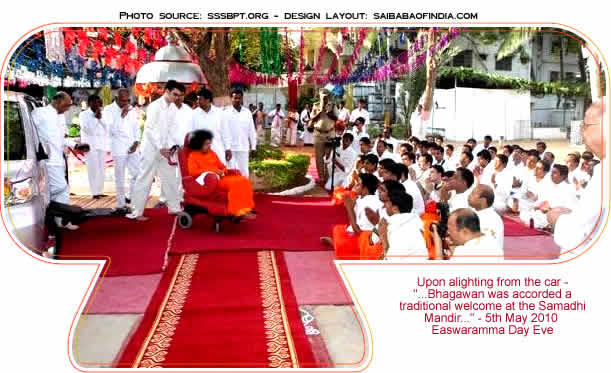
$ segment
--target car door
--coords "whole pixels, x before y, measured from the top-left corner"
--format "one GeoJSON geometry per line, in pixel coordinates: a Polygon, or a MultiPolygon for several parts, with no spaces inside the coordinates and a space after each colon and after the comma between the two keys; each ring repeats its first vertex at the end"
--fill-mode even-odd
{"type": "Polygon", "coordinates": [[[39,182],[44,179],[36,153],[38,140],[32,124],[29,107],[21,97],[17,96],[12,100],[5,101],[4,119],[5,141],[4,159],[7,173],[5,177],[5,204],[4,208],[8,226],[13,236],[29,249],[39,253],[46,240],[46,234],[44,214],[46,207],[44,193],[39,182]]]}

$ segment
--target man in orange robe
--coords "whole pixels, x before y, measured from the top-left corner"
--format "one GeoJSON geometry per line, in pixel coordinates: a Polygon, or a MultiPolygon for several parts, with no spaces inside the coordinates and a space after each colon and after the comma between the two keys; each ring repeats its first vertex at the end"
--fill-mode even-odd
{"type": "Polygon", "coordinates": [[[189,146],[193,151],[189,154],[187,162],[189,176],[197,178],[204,173],[210,172],[218,175],[220,179],[217,187],[228,193],[228,204],[227,209],[230,214],[237,217],[252,218],[256,216],[251,212],[254,208],[253,190],[249,180],[245,177],[240,175],[228,175],[226,166],[220,160],[215,152],[210,149],[213,136],[212,133],[206,130],[193,131],[189,142],[189,146]]]}

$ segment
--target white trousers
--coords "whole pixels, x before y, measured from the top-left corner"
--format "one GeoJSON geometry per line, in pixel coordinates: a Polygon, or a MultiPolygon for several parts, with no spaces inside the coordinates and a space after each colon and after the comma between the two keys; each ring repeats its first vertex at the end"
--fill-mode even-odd
{"type": "Polygon", "coordinates": [[[278,126],[276,127],[272,126],[271,131],[271,145],[277,147],[281,146],[282,140],[282,134],[283,128],[282,126],[278,126]]]}
{"type": "Polygon", "coordinates": [[[331,185],[331,174],[332,170],[329,170],[329,177],[325,185],[325,189],[329,191],[333,190],[336,187],[341,186],[345,183],[347,176],[347,174],[341,171],[336,167],[335,172],[333,179],[333,188],[331,185]]]}
{"type": "Polygon", "coordinates": [[[175,213],[180,211],[179,180],[177,176],[176,166],[169,165],[167,159],[158,152],[154,154],[142,154],[142,158],[138,174],[131,194],[132,210],[131,217],[137,217],[142,216],[145,206],[149,196],[152,183],[154,176],[160,176],[162,190],[167,200],[168,208],[169,212],[175,213]]]}
{"type": "Polygon", "coordinates": [[[249,165],[248,167],[249,159],[249,151],[232,151],[232,160],[231,160],[233,167],[239,170],[244,177],[249,178],[249,165]]]}
{"type": "Polygon", "coordinates": [[[87,167],[90,190],[91,195],[102,195],[104,188],[104,170],[105,154],[106,152],[102,150],[93,149],[86,153],[85,159],[87,167]]]}
{"type": "Polygon", "coordinates": [[[135,152],[130,154],[113,156],[115,172],[115,183],[117,198],[117,208],[124,208],[126,203],[125,182],[125,172],[127,167],[129,173],[129,197],[133,194],[134,187],[138,174],[140,163],[140,157],[139,153],[135,152]]]}
{"type": "Polygon", "coordinates": [[[286,144],[291,145],[296,145],[297,137],[297,125],[295,122],[291,122],[290,126],[286,130],[286,144]]]}
{"type": "Polygon", "coordinates": [[[48,179],[50,196],[50,200],[61,203],[68,204],[70,203],[69,187],[66,180],[65,175],[65,166],[63,163],[58,165],[53,165],[47,164],[48,179]]]}

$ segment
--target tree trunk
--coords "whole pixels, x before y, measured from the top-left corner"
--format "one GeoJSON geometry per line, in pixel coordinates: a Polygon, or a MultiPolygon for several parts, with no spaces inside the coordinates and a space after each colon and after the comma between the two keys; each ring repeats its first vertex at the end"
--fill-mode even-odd
{"type": "Polygon", "coordinates": [[[208,87],[214,95],[216,105],[220,100],[222,104],[229,103],[228,98],[231,86],[229,81],[228,66],[231,59],[231,47],[228,28],[221,29],[213,28],[220,31],[210,31],[210,27],[191,32],[176,31],[183,41],[195,54],[203,71],[208,83],[208,87]]]}
{"type": "Polygon", "coordinates": [[[433,102],[433,93],[436,82],[437,64],[437,58],[434,52],[430,53],[435,48],[437,36],[433,30],[430,30],[427,45],[427,59],[426,84],[424,93],[423,110],[424,112],[423,117],[424,121],[429,119],[432,110],[433,102]]]}

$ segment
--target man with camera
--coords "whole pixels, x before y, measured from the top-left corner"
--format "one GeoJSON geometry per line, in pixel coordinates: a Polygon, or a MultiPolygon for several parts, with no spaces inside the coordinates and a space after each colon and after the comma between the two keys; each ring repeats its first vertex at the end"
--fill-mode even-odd
{"type": "Polygon", "coordinates": [[[313,107],[309,128],[313,129],[314,145],[317,171],[319,176],[319,181],[323,186],[327,181],[324,177],[325,171],[324,156],[325,144],[335,137],[335,123],[338,117],[338,110],[330,101],[330,94],[328,90],[322,89],[319,94],[319,100],[313,107]]]}
{"type": "Polygon", "coordinates": [[[436,224],[431,226],[436,252],[442,252],[445,246],[448,248],[444,251],[444,256],[453,261],[466,262],[496,262],[504,260],[503,250],[498,248],[496,241],[490,236],[483,234],[480,229],[480,221],[478,215],[471,208],[460,208],[451,213],[448,219],[447,226],[447,233],[444,238],[440,236],[439,232],[443,230],[436,224]]]}
{"type": "Polygon", "coordinates": [[[331,151],[329,155],[328,172],[328,177],[324,188],[330,191],[338,186],[343,185],[353,164],[355,163],[358,154],[352,149],[353,135],[345,132],[341,139],[341,145],[338,137],[333,139],[330,143],[331,147],[331,151]],[[333,156],[333,151],[335,151],[335,156],[333,156]],[[333,179],[333,186],[331,180],[331,179],[333,179]]]}

